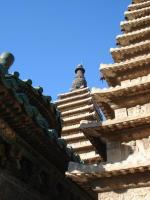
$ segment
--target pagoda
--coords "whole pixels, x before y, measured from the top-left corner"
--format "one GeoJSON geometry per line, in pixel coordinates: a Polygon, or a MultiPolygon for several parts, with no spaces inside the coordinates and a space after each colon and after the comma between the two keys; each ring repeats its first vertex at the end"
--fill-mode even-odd
{"type": "Polygon", "coordinates": [[[62,121],[62,127],[63,125],[62,132],[62,138],[66,141],[68,146],[72,147],[75,153],[79,155],[82,162],[90,164],[93,163],[98,163],[103,160],[104,157],[102,155],[101,148],[102,142],[100,146],[97,145],[97,152],[93,144],[100,144],[96,141],[98,140],[100,143],[99,139],[93,140],[95,139],[91,140],[89,137],[85,137],[84,133],[80,130],[80,121],[83,120],[91,120],[97,122],[101,120],[100,112],[90,93],[86,80],[84,76],[85,70],[83,66],[84,65],[78,65],[75,70],[75,72],[76,76],[74,81],[73,82],[71,90],[67,93],[62,94],[58,95],[58,100],[54,103],[56,104],[58,109],[61,113],[62,121]]]}
{"type": "Polygon", "coordinates": [[[128,6],[128,9],[125,13],[125,21],[121,22],[121,30],[124,33],[116,37],[118,47],[110,49],[114,62],[113,64],[101,64],[100,70],[108,84],[110,88],[99,89],[93,88],[90,94],[94,100],[101,109],[105,117],[102,123],[86,119],[80,123],[80,128],[86,137],[99,138],[106,144],[107,161],[96,165],[84,165],[71,162],[67,173],[68,177],[75,181],[85,189],[87,189],[94,191],[98,194],[98,199],[104,200],[121,199],[126,200],[130,199],[145,200],[150,200],[150,0],[133,0],[131,5],[128,6]]]}

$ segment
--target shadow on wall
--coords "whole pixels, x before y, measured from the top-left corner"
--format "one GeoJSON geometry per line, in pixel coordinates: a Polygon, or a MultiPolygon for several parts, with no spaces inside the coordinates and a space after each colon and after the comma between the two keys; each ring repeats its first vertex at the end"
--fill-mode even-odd
{"type": "Polygon", "coordinates": [[[108,143],[107,146],[107,162],[112,163],[116,162],[120,162],[128,159],[128,157],[134,153],[133,147],[131,145],[127,144],[122,144],[119,142],[110,142],[112,143],[108,143]]]}

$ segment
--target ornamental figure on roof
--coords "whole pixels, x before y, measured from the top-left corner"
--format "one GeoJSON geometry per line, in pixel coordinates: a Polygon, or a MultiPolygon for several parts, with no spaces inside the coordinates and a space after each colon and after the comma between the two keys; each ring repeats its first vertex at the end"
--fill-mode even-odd
{"type": "Polygon", "coordinates": [[[8,74],[8,71],[10,67],[13,63],[15,59],[13,55],[14,54],[12,54],[9,52],[5,52],[1,54],[0,55],[0,71],[4,74],[8,74]]]}
{"type": "Polygon", "coordinates": [[[87,82],[84,76],[85,70],[83,66],[84,65],[79,64],[79,66],[78,64],[75,70],[76,76],[74,81],[73,82],[72,86],[71,91],[87,87],[87,82]]]}

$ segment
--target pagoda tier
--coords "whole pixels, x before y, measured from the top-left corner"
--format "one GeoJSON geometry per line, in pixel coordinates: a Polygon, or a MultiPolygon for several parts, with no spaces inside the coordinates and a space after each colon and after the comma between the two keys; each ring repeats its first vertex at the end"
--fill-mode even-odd
{"type": "Polygon", "coordinates": [[[139,77],[144,78],[144,76],[148,76],[149,73],[150,75],[150,67],[149,69],[150,61],[150,53],[148,53],[148,54],[140,56],[137,57],[123,62],[111,64],[102,64],[101,66],[101,70],[106,80],[110,86],[114,86],[123,84],[124,81],[128,80],[131,82],[130,80],[135,79],[139,77]]]}
{"type": "Polygon", "coordinates": [[[150,26],[150,16],[146,16],[144,17],[143,17],[136,19],[126,21],[122,21],[120,25],[121,25],[122,30],[126,33],[133,31],[139,30],[140,29],[145,28],[150,26]]]}
{"type": "Polygon", "coordinates": [[[118,46],[119,45],[123,46],[127,46],[131,44],[135,44],[135,43],[150,39],[150,34],[149,36],[150,31],[150,27],[146,27],[148,28],[143,28],[139,30],[130,32],[128,33],[123,34],[119,35],[116,38],[118,46]]]}
{"type": "Polygon", "coordinates": [[[101,71],[109,85],[112,86],[121,85],[124,81],[129,79],[130,80],[147,75],[150,73],[149,67],[150,41],[150,1],[140,1],[138,2],[140,3],[136,2],[128,7],[128,11],[125,12],[126,21],[121,22],[121,27],[124,32],[124,34],[120,35],[117,36],[117,45],[121,45],[116,48],[111,48],[110,51],[114,60],[114,64],[101,64],[101,71]]]}
{"type": "Polygon", "coordinates": [[[150,99],[149,95],[150,87],[150,75],[140,78],[142,77],[140,77],[131,81],[126,81],[120,86],[112,87],[108,89],[97,89],[93,88],[91,93],[93,97],[97,103],[101,108],[106,118],[107,119],[111,119],[115,118],[115,113],[117,109],[124,109],[122,108],[130,109],[135,106],[139,105],[143,106],[142,105],[149,103],[150,99]]]}
{"type": "Polygon", "coordinates": [[[127,11],[124,13],[126,18],[126,19],[131,20],[146,16],[146,15],[150,15],[150,4],[149,7],[145,7],[137,10],[127,11]]]}
{"type": "Polygon", "coordinates": [[[95,105],[94,104],[88,88],[83,88],[71,92],[59,95],[59,100],[55,102],[57,106],[58,109],[60,110],[63,122],[62,134],[62,138],[64,138],[69,146],[71,146],[78,155],[79,153],[81,160],[82,160],[86,163],[97,163],[101,161],[101,157],[97,153],[96,155],[95,149],[89,139],[88,140],[80,130],[80,121],[84,119],[85,120],[92,120],[99,121],[100,119],[95,109],[95,105]]]}
{"type": "Polygon", "coordinates": [[[76,90],[69,92],[61,94],[56,95],[58,96],[59,99],[60,97],[61,101],[63,99],[75,96],[75,95],[84,94],[86,91],[88,94],[88,89],[86,88],[81,88],[80,90],[76,90]]]}
{"type": "Polygon", "coordinates": [[[83,130],[85,135],[92,137],[102,137],[106,139],[109,138],[109,140],[118,140],[123,141],[127,141],[135,139],[139,139],[150,136],[150,132],[148,131],[141,133],[141,131],[138,132],[135,128],[136,126],[140,129],[144,130],[143,126],[146,125],[147,127],[149,123],[150,113],[150,99],[149,95],[150,89],[150,77],[149,75],[142,78],[140,77],[136,79],[126,81],[120,86],[112,87],[108,89],[97,89],[93,88],[91,94],[93,98],[101,108],[101,109],[105,116],[106,120],[99,124],[94,122],[92,126],[92,124],[92,122],[81,126],[83,130]],[[122,133],[120,132],[122,129],[122,133]]]}
{"type": "Polygon", "coordinates": [[[140,9],[145,8],[150,6],[150,0],[143,2],[134,4],[130,4],[128,7],[128,10],[131,11],[132,11],[140,9]]]}
{"type": "MultiPolygon", "coordinates": [[[[104,199],[103,195],[105,192],[109,192],[115,190],[123,190],[127,189],[147,187],[150,186],[150,160],[143,160],[142,159],[137,161],[131,162],[132,161],[117,162],[114,164],[101,164],[97,166],[92,165],[88,166],[75,163],[70,163],[69,166],[68,172],[65,174],[79,185],[84,189],[88,188],[89,192],[91,190],[97,193],[101,193],[101,198],[104,199]]],[[[147,195],[150,199],[150,195],[148,192],[147,195]]],[[[108,200],[109,199],[109,195],[107,195],[108,200]]]]}
{"type": "Polygon", "coordinates": [[[128,142],[134,140],[138,140],[144,138],[149,137],[150,133],[149,134],[150,124],[150,113],[149,115],[141,116],[135,116],[128,118],[125,119],[125,118],[118,120],[108,120],[103,123],[100,125],[99,123],[95,123],[87,121],[82,121],[80,126],[81,130],[82,128],[84,133],[87,137],[92,137],[104,139],[102,140],[106,142],[109,141],[113,141],[128,142]]]}
{"type": "Polygon", "coordinates": [[[110,49],[112,56],[114,60],[114,61],[119,63],[119,62],[132,59],[134,57],[140,57],[141,55],[145,55],[149,53],[150,51],[150,40],[145,40],[147,41],[144,41],[131,45],[119,48],[112,48],[110,49]]]}
{"type": "Polygon", "coordinates": [[[150,0],[132,0],[133,4],[143,3],[144,2],[148,2],[150,0]]]}

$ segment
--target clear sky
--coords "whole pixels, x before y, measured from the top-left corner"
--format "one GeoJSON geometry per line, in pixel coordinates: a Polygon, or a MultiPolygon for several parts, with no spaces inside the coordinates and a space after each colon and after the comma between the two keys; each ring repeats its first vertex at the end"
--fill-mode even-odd
{"type": "Polygon", "coordinates": [[[15,55],[16,60],[10,71],[19,71],[22,79],[27,79],[29,78],[33,80],[33,86],[42,86],[44,89],[44,94],[51,95],[54,101],[59,93],[68,92],[74,77],[74,70],[77,64],[82,63],[86,69],[86,77],[89,87],[105,87],[105,83],[102,84],[99,78],[99,63],[111,63],[112,61],[109,51],[110,47],[115,47],[115,39],[116,35],[120,34],[120,21],[124,20],[124,12],[131,0],[0,0],[1,9],[0,10],[0,52],[9,51],[15,55]]]}

